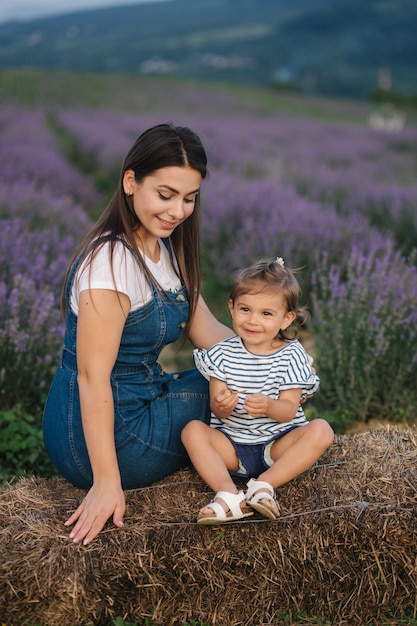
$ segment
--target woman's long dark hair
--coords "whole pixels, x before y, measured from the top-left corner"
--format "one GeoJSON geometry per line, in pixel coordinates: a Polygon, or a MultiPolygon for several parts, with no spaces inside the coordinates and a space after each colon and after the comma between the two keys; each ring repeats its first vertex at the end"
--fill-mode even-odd
{"type": "MultiPolygon", "coordinates": [[[[110,252],[112,261],[117,238],[122,238],[134,252],[146,275],[155,282],[138,250],[133,233],[141,223],[133,209],[132,198],[127,196],[123,187],[124,174],[128,170],[134,170],[135,180],[139,183],[160,168],[175,166],[188,166],[198,171],[203,179],[207,174],[207,157],[203,146],[198,136],[191,129],[170,124],[159,124],[147,130],[139,136],[127,154],[122,165],[117,189],[106,209],[75,252],[66,275],[61,300],[61,309],[64,315],[68,304],[65,300],[65,288],[71,268],[75,260],[80,254],[89,255],[91,260],[105,241],[110,241],[110,252]]],[[[180,278],[185,285],[190,306],[189,321],[195,310],[200,289],[201,278],[200,267],[200,237],[201,217],[200,198],[198,194],[192,215],[179,225],[169,238],[168,250],[172,259],[174,255],[178,264],[180,278]]],[[[189,331],[186,325],[185,334],[189,331]]]]}

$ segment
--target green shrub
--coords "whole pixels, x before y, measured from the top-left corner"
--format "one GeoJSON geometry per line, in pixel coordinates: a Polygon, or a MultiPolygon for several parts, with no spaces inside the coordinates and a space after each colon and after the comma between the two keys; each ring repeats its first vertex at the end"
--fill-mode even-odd
{"type": "Polygon", "coordinates": [[[28,414],[19,405],[6,411],[0,411],[0,481],[5,482],[24,475],[34,475],[47,478],[57,474],[50,462],[44,449],[41,425],[41,417],[28,414]]]}

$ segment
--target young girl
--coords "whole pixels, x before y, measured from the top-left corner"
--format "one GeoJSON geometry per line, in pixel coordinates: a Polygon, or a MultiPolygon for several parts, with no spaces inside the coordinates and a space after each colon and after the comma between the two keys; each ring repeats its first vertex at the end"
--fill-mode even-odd
{"type": "Polygon", "coordinates": [[[125,508],[124,489],[148,485],[188,464],[189,460],[181,441],[181,432],[188,420],[210,420],[208,383],[195,369],[175,375],[164,372],[157,360],[162,348],[185,334],[198,348],[207,348],[230,335],[232,331],[215,320],[200,295],[199,242],[200,214],[200,184],[206,173],[207,161],[204,149],[197,135],[188,128],[162,124],[145,131],[133,145],[123,163],[117,191],[104,213],[83,242],[70,264],[63,291],[63,307],[66,317],[66,330],[62,355],[45,407],[43,428],[46,450],[58,470],[74,485],[88,491],[80,505],[65,523],[72,528],[69,536],[75,542],[89,543],[101,530],[110,516],[117,527],[122,527],[125,508]]]}
{"type": "Polygon", "coordinates": [[[258,261],[237,276],[229,296],[228,305],[236,335],[228,338],[207,350],[194,350],[194,357],[198,369],[210,382],[211,426],[197,421],[190,421],[182,432],[182,440],[193,464],[200,475],[216,494],[212,502],[201,510],[197,520],[199,524],[216,524],[237,520],[252,515],[254,510],[271,519],[275,519],[279,512],[274,490],[308,469],[332,443],[334,434],[329,424],[320,418],[307,423],[301,404],[302,399],[316,392],[320,381],[311,369],[311,359],[299,342],[289,338],[289,327],[297,318],[302,322],[308,318],[308,312],[299,306],[300,287],[292,272],[286,268],[281,258],[258,261]],[[231,477],[250,478],[246,493],[237,489],[231,477]]]}

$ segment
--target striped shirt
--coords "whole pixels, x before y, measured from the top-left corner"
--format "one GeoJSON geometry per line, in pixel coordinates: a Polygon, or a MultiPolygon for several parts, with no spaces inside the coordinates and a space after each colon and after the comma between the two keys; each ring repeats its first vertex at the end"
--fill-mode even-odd
{"type": "Polygon", "coordinates": [[[311,365],[312,360],[298,340],[288,341],[283,347],[273,354],[261,355],[253,354],[246,349],[240,337],[233,336],[215,345],[208,350],[194,350],[193,355],[196,366],[202,375],[208,379],[212,377],[225,382],[231,391],[246,390],[239,394],[238,404],[226,419],[220,419],[212,414],[211,426],[227,433],[235,443],[255,444],[271,441],[276,435],[296,426],[305,425],[307,421],[300,404],[296,414],[291,421],[282,423],[265,416],[256,418],[249,415],[244,409],[245,395],[253,393],[262,393],[274,399],[278,399],[281,391],[289,389],[302,388],[302,398],[313,395],[319,388],[319,379],[312,371],[311,365]]]}

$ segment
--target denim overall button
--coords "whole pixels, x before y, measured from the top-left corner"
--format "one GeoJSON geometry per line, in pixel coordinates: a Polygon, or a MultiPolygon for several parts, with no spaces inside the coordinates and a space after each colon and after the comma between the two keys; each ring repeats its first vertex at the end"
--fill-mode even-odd
{"type": "Polygon", "coordinates": [[[181,302],[185,302],[185,296],[181,293],[176,297],[177,301],[181,302]]]}
{"type": "Polygon", "coordinates": [[[186,322],[184,321],[179,324],[179,328],[183,328],[182,329],[186,327],[186,322]]]}

